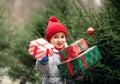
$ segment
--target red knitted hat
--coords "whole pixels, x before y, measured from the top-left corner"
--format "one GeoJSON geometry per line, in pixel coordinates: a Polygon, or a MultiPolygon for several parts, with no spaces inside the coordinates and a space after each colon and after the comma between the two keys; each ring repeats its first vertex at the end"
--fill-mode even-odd
{"type": "Polygon", "coordinates": [[[51,38],[54,34],[55,34],[59,32],[63,32],[65,35],[67,39],[67,31],[64,25],[62,25],[59,21],[57,17],[53,16],[52,15],[49,19],[48,25],[46,31],[46,39],[49,43],[51,38]]]}

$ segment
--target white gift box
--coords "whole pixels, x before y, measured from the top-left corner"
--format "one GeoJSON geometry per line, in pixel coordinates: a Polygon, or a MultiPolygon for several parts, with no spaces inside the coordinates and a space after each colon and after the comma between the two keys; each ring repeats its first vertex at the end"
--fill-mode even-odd
{"type": "Polygon", "coordinates": [[[44,39],[42,38],[37,39],[32,41],[31,40],[29,46],[28,53],[34,57],[34,58],[39,60],[46,56],[48,56],[48,57],[52,55],[54,47],[55,46],[51,44],[44,39]]]}

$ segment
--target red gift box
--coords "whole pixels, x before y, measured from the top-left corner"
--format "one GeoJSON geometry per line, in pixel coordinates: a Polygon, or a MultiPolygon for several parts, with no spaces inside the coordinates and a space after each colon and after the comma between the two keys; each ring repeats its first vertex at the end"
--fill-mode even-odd
{"type": "Polygon", "coordinates": [[[28,52],[28,53],[34,57],[34,58],[39,60],[46,56],[51,56],[53,52],[54,47],[55,46],[51,44],[42,38],[38,39],[35,40],[31,41],[30,42],[28,52]]]}
{"type": "Polygon", "coordinates": [[[62,61],[66,61],[76,57],[80,54],[88,49],[87,43],[86,42],[84,38],[81,39],[75,42],[66,48],[65,48],[59,52],[60,55],[62,59],[62,61]]]}

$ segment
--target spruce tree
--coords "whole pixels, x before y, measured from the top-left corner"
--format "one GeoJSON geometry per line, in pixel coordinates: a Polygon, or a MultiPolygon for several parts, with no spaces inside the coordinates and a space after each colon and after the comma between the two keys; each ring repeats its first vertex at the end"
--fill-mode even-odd
{"type": "MultiPolygon", "coordinates": [[[[118,80],[119,80],[120,76],[119,75],[120,71],[118,66],[120,66],[120,62],[119,41],[120,43],[119,38],[120,38],[119,34],[120,28],[118,16],[116,13],[116,10],[114,13],[113,10],[115,9],[119,10],[112,4],[111,8],[107,8],[103,11],[102,12],[97,14],[93,12],[89,11],[91,10],[86,11],[82,5],[78,2],[77,3],[73,1],[63,0],[65,1],[57,0],[49,0],[46,4],[45,10],[42,10],[40,9],[34,14],[30,24],[26,27],[29,28],[31,30],[30,33],[32,32],[34,33],[31,39],[35,39],[40,37],[44,37],[45,35],[45,30],[47,26],[48,20],[48,18],[52,15],[54,15],[58,17],[61,23],[63,23],[66,27],[68,31],[68,34],[69,36],[67,40],[69,44],[81,38],[85,38],[89,47],[96,45],[98,45],[99,48],[103,59],[95,65],[88,69],[86,74],[83,79],[76,81],[76,83],[90,83],[95,84],[97,83],[102,84],[100,83],[108,84],[112,84],[114,80],[118,80]],[[91,36],[87,35],[86,31],[88,27],[92,26],[95,30],[95,33],[92,35],[91,36]]],[[[22,82],[20,83],[24,84],[28,79],[34,83],[38,80],[41,84],[41,74],[35,74],[37,73],[33,70],[34,66],[35,60],[31,60],[33,59],[27,53],[28,44],[27,44],[30,40],[30,38],[26,39],[28,40],[19,39],[12,41],[16,44],[12,46],[14,47],[13,55],[18,56],[17,58],[19,63],[17,65],[21,64],[19,65],[21,66],[12,66],[12,70],[13,69],[10,74],[13,76],[22,78],[22,82]],[[33,75],[31,76],[29,78],[30,73],[31,74],[33,75]],[[24,74],[19,73],[17,72],[21,72],[24,74]],[[24,46],[24,48],[22,47],[20,46],[24,46]],[[18,69],[21,68],[23,69],[18,69]],[[18,48],[19,46],[19,50],[18,48]],[[29,72],[28,70],[29,68],[29,72]]],[[[18,34],[16,35],[20,35],[22,34],[18,34]]],[[[117,84],[117,81],[115,83],[117,84]]],[[[80,0],[75,0],[78,1],[80,0]]]]}
{"type": "MultiPolygon", "coordinates": [[[[118,39],[120,39],[120,35],[117,33],[120,32],[119,27],[120,27],[119,22],[119,18],[118,20],[119,16],[117,19],[118,14],[115,14],[117,13],[113,11],[116,11],[116,6],[115,8],[112,2],[112,6],[110,3],[109,6],[105,7],[103,11],[102,9],[102,12],[97,15],[94,14],[87,18],[91,19],[91,22],[87,21],[90,23],[94,26],[95,30],[95,33],[91,40],[88,36],[87,40],[88,39],[89,39],[89,43],[92,41],[90,40],[94,41],[96,42],[94,42],[89,45],[98,45],[99,48],[102,56],[104,58],[102,59],[100,64],[97,64],[92,67],[88,70],[86,75],[85,76],[83,81],[79,81],[79,83],[81,82],[86,84],[86,83],[90,82],[89,83],[95,84],[97,83],[102,84],[100,83],[109,84],[113,84],[113,83],[117,84],[119,81],[120,74],[119,76],[120,71],[118,66],[120,65],[119,60],[120,62],[120,53],[119,51],[120,47],[119,49],[120,43],[119,45],[120,40],[118,39]],[[93,19],[89,18],[93,16],[94,17],[93,19]]],[[[119,4],[117,1],[117,5],[119,4]]]]}

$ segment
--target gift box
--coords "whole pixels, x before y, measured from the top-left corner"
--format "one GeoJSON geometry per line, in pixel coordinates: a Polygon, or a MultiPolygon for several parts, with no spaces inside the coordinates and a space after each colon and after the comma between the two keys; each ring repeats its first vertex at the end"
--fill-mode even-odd
{"type": "Polygon", "coordinates": [[[89,48],[89,49],[81,54],[77,57],[70,60],[68,60],[64,62],[62,62],[62,63],[58,65],[58,68],[60,73],[63,78],[67,78],[75,76],[85,71],[90,67],[99,61],[102,57],[99,51],[97,46],[96,46],[89,48]]]}
{"type": "Polygon", "coordinates": [[[29,46],[28,53],[34,57],[34,58],[39,60],[43,58],[45,56],[51,56],[53,52],[54,46],[42,38],[37,39],[32,41],[31,40],[29,46]]]}
{"type": "Polygon", "coordinates": [[[87,50],[88,48],[87,44],[84,38],[81,39],[75,42],[66,48],[65,48],[59,52],[60,55],[62,59],[62,61],[65,61],[76,57],[81,53],[87,50]]]}

